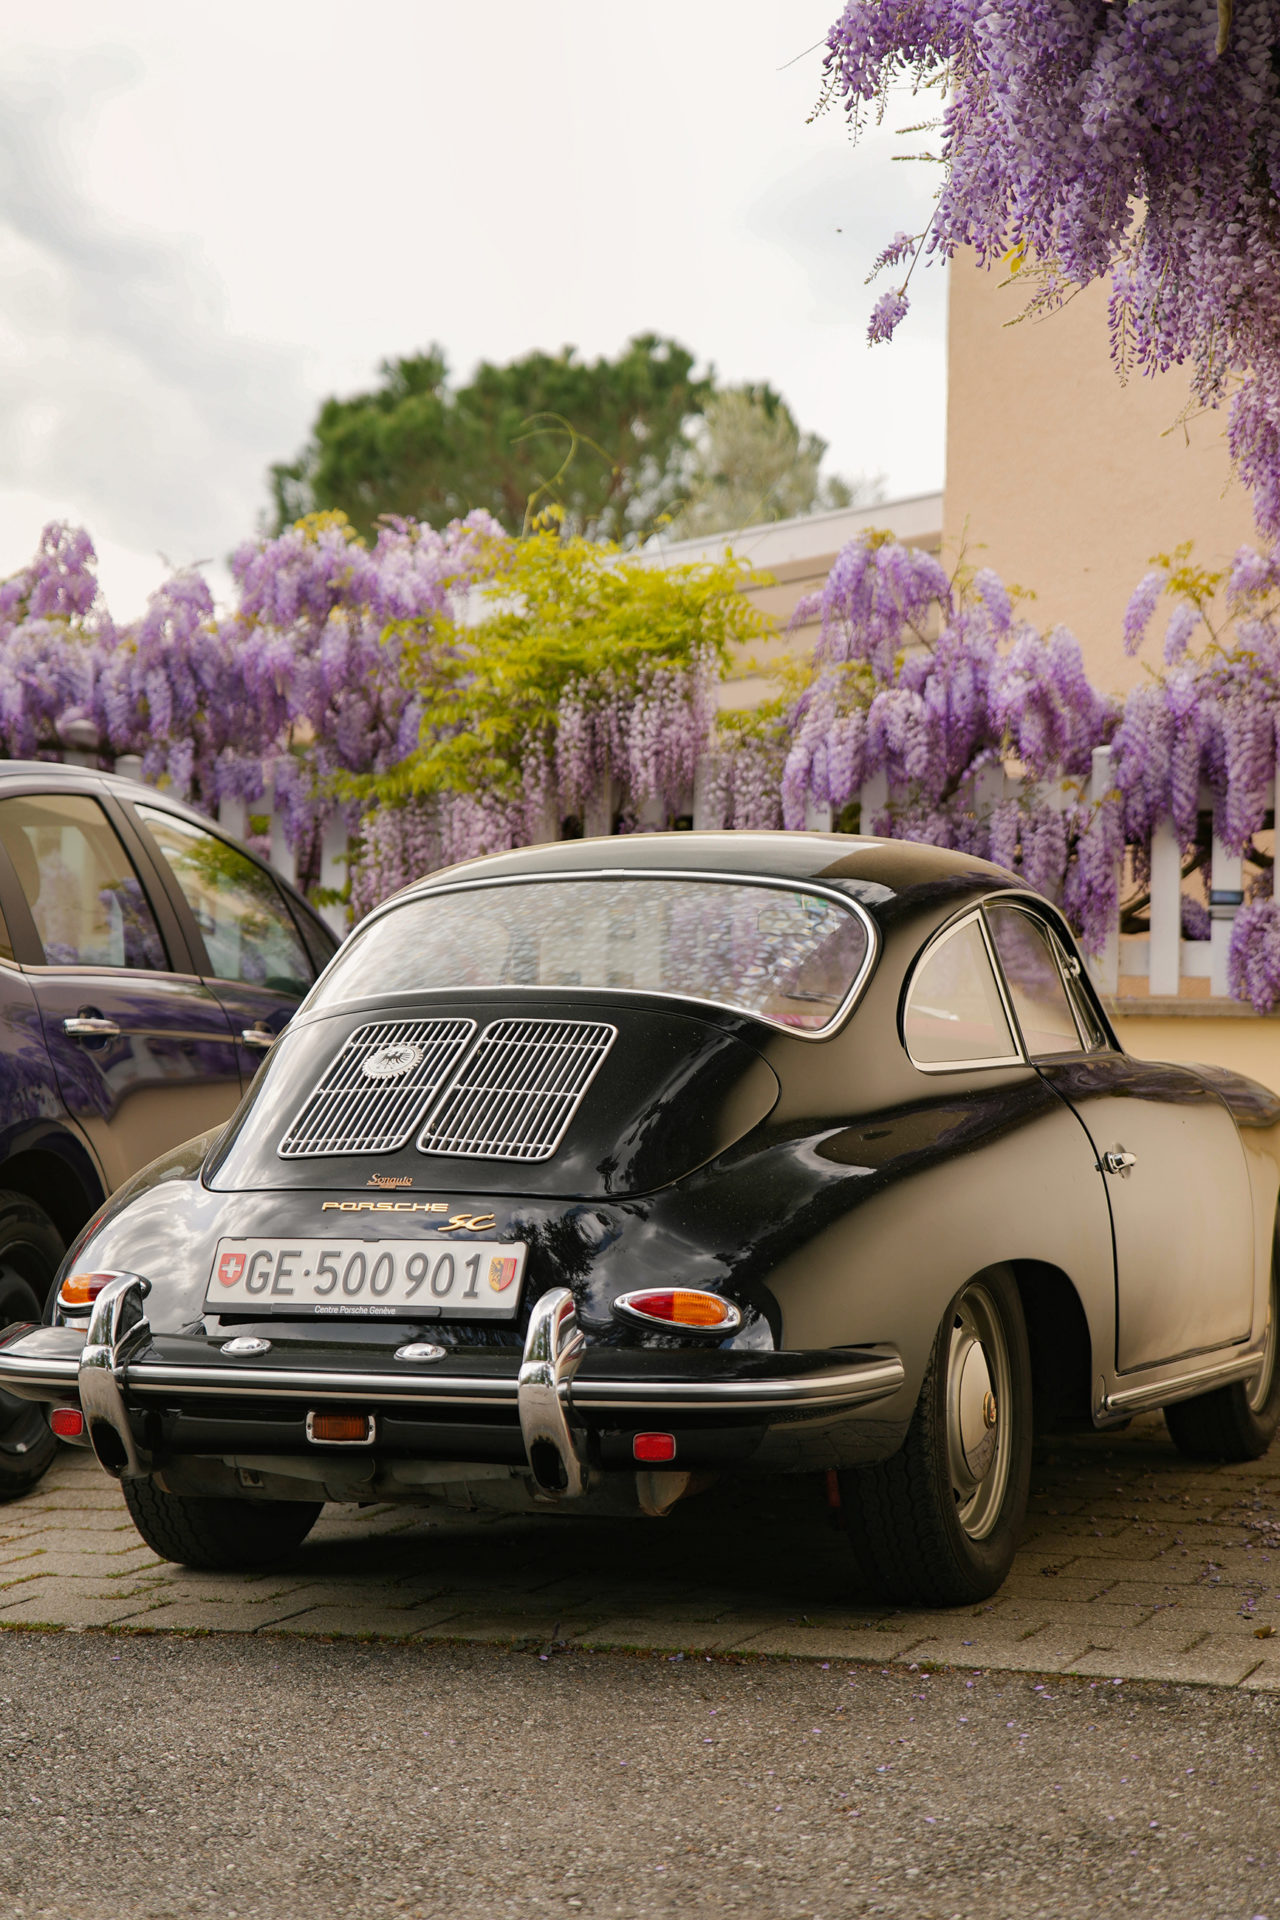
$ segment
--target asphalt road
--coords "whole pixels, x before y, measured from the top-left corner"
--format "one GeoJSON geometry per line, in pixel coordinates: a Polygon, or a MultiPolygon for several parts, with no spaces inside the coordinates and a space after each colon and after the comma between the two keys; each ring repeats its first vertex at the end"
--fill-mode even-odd
{"type": "Polygon", "coordinates": [[[738,1913],[801,1920],[884,1914],[919,1920],[957,1916],[1186,1916],[1186,1920],[1280,1920],[1280,1699],[1199,1687],[783,1663],[259,1639],[12,1633],[0,1634],[0,1910],[8,1920],[298,1920],[422,1916],[485,1920],[738,1913]]]}

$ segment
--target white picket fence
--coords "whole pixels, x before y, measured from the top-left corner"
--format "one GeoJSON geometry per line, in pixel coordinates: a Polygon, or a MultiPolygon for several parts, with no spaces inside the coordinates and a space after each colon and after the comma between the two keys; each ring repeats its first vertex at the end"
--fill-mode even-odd
{"type": "MultiPolygon", "coordinates": [[[[1090,972],[1101,992],[1115,997],[1123,977],[1128,993],[1163,998],[1179,997],[1187,981],[1208,981],[1208,995],[1193,989],[1196,999],[1229,1000],[1228,957],[1235,917],[1244,901],[1242,858],[1228,851],[1214,831],[1209,885],[1210,939],[1197,941],[1183,938],[1181,853],[1171,821],[1158,825],[1151,842],[1149,935],[1121,935],[1118,911],[1101,954],[1089,960],[1090,972]]],[[[1098,802],[1114,788],[1111,747],[1094,749],[1087,797],[1098,802]]],[[[984,807],[1016,794],[1018,783],[1001,769],[985,770],[976,798],[984,807]]],[[[888,796],[885,780],[881,774],[865,784],[860,794],[863,821],[870,821],[883,810],[888,796]]],[[[1083,798],[1080,781],[1064,782],[1050,797],[1065,808],[1083,798]]],[[[805,825],[816,830],[831,830],[831,808],[809,807],[805,825]]],[[[1202,811],[1214,811],[1214,797],[1206,787],[1200,797],[1202,811]]],[[[1275,783],[1267,804],[1273,804],[1275,783]]]]}
{"type": "MultiPolygon", "coordinates": [[[[1210,881],[1211,934],[1209,941],[1191,941],[1182,936],[1182,895],[1180,851],[1171,822],[1156,828],[1151,845],[1149,935],[1121,935],[1118,913],[1101,955],[1089,960],[1091,974],[1102,993],[1116,996],[1122,976],[1129,991],[1161,998],[1179,997],[1187,981],[1207,981],[1209,999],[1229,999],[1227,963],[1234,919],[1243,902],[1243,861],[1224,847],[1214,832],[1210,881]]],[[[218,824],[241,840],[247,836],[250,812],[270,819],[270,859],[278,871],[296,883],[296,859],[268,794],[248,808],[242,800],[223,800],[218,809],[218,824]]],[[[320,883],[339,892],[347,881],[348,830],[337,814],[327,823],[322,836],[320,883]]],[[[1019,781],[995,767],[981,774],[975,799],[984,808],[1016,793],[1019,781]]],[[[886,777],[879,773],[860,789],[861,818],[868,823],[884,810],[889,796],[886,777]]],[[[1113,787],[1111,748],[1095,748],[1088,797],[1100,801],[1113,787]]],[[[583,824],[587,836],[609,834],[613,810],[604,800],[589,810],[583,824]]],[[[686,810],[696,830],[711,825],[699,780],[686,810]]],[[[319,911],[340,938],[349,930],[347,907],[335,904],[319,911]]],[[[832,809],[809,805],[805,825],[813,831],[831,831],[832,809]]],[[[639,829],[662,829],[667,820],[655,801],[640,810],[639,829]]],[[[1081,782],[1069,780],[1050,797],[1065,808],[1082,799],[1081,782]]],[[[141,758],[127,755],[116,762],[116,772],[140,779],[141,758]]],[[[1213,809],[1213,796],[1205,788],[1200,799],[1203,810],[1213,809]]],[[[90,756],[67,752],[66,761],[88,761],[90,756]]],[[[1204,998],[1203,989],[1192,989],[1197,998],[1204,998]]]]}

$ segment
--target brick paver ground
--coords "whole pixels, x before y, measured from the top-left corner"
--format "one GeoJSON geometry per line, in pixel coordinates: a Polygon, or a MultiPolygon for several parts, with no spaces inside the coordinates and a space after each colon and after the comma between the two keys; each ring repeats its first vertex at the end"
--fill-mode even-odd
{"type": "Polygon", "coordinates": [[[1246,1467],[1190,1467],[1177,1456],[1155,1415],[1119,1434],[1052,1443],[1037,1456],[1028,1529],[1012,1575],[996,1599],[977,1608],[938,1612],[889,1610],[860,1595],[851,1554],[824,1507],[821,1485],[780,1479],[762,1490],[728,1485],[686,1502],[661,1522],[497,1517],[439,1509],[328,1507],[305,1545],[282,1565],[257,1576],[197,1574],[158,1560],[138,1541],[116,1488],[83,1453],[65,1450],[38,1491],[0,1510],[0,1626],[233,1632],[549,1645],[908,1662],[1226,1685],[1280,1692],[1280,1442],[1266,1460],[1246,1467]]]}

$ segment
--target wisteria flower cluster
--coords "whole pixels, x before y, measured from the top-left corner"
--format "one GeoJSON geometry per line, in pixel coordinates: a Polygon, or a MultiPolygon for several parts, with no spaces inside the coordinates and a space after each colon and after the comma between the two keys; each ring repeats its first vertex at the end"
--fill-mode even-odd
{"type": "MultiPolygon", "coordinates": [[[[238,599],[229,613],[218,615],[207,584],[197,572],[178,573],[160,585],[140,619],[121,627],[112,622],[99,594],[94,549],[86,532],[50,525],[31,564],[0,586],[0,746],[12,757],[56,754],[69,746],[142,757],[144,775],[211,810],[228,795],[259,803],[269,791],[305,873],[321,820],[333,810],[340,776],[365,776],[396,764],[418,746],[419,709],[404,681],[404,635],[409,629],[430,630],[460,605],[487,563],[483,557],[499,530],[487,515],[476,515],[441,532],[411,523],[389,523],[371,550],[356,542],[340,516],[316,516],[272,540],[245,545],[232,560],[238,599]]],[[[358,798],[347,793],[344,805],[353,825],[362,811],[358,798]]]]}
{"type": "Polygon", "coordinates": [[[1280,912],[1273,898],[1273,851],[1259,839],[1274,821],[1270,797],[1280,755],[1280,558],[1242,547],[1227,573],[1202,570],[1185,547],[1155,564],[1132,596],[1125,622],[1126,645],[1134,653],[1150,630],[1163,598],[1170,605],[1163,636],[1163,667],[1130,694],[1114,743],[1115,772],[1122,801],[1122,826],[1140,867],[1155,824],[1170,819],[1180,844],[1185,875],[1211,868],[1210,820],[1226,850],[1245,857],[1249,900],[1234,922],[1229,962],[1232,991],[1262,1013],[1280,1002],[1280,912]]]}
{"type": "MultiPolygon", "coordinates": [[[[1212,407],[1232,396],[1229,435],[1234,458],[1254,495],[1258,524],[1269,537],[1280,535],[1280,249],[1276,244],[1280,166],[1280,27],[1275,0],[1005,0],[849,0],[828,38],[827,83],[855,127],[903,80],[938,87],[941,184],[933,217],[910,257],[972,248],[987,266],[1002,260],[1029,278],[1035,304],[1054,305],[1083,283],[1109,278],[1113,354],[1122,367],[1151,371],[1189,362],[1197,400],[1212,407]]],[[[871,338],[888,338],[907,310],[906,279],[874,308],[871,338]]],[[[899,234],[876,263],[896,267],[908,256],[899,234]]]]}
{"type": "Polygon", "coordinates": [[[950,575],[934,555],[870,534],[844,548],[821,591],[799,606],[795,619],[822,618],[812,677],[783,719],[789,745],[781,782],[785,825],[801,827],[810,801],[840,814],[874,776],[883,775],[889,799],[882,813],[861,823],[863,829],[965,850],[1021,871],[1033,886],[1062,902],[1089,945],[1100,947],[1116,907],[1120,824],[1115,801],[1094,804],[1087,798],[1092,751],[1107,740],[1120,719],[1118,706],[1092,688],[1076,638],[1060,626],[1044,636],[1016,613],[1001,580],[989,569],[950,575]],[[1014,764],[1023,772],[1015,797],[1007,795],[1003,769],[1014,764]]]}
{"type": "MultiPolygon", "coordinates": [[[[1172,820],[1189,873],[1210,863],[1209,822],[1248,865],[1248,901],[1234,923],[1231,990],[1263,1010],[1280,1003],[1280,908],[1273,899],[1270,792],[1280,749],[1280,557],[1242,549],[1226,577],[1197,570],[1186,549],[1155,563],[1134,594],[1125,623],[1130,649],[1141,647],[1165,604],[1161,663],[1120,707],[1091,686],[1073,635],[1034,628],[990,569],[947,571],[935,556],[872,533],[851,542],[798,618],[821,622],[815,656],[764,706],[717,711],[720,682],[736,650],[764,633],[735,562],[671,570],[547,532],[515,543],[476,515],[443,531],[394,522],[367,548],[336,518],[315,518],[235,556],[236,604],[220,614],[198,574],[177,574],[156,592],[140,620],[117,627],[101,599],[88,535],[50,526],[32,563],[0,586],[0,749],[9,756],[56,756],[71,747],[142,755],[146,774],[212,811],[228,795],[281,810],[304,883],[316,880],[320,826],[337,808],[355,831],[351,892],[355,913],[419,875],[478,854],[574,832],[627,831],[689,815],[725,828],[803,827],[811,807],[830,808],[838,821],[993,858],[1057,900],[1095,951],[1114,922],[1122,866],[1141,891],[1153,827],[1172,820]],[[1088,798],[1092,750],[1110,742],[1115,789],[1098,803],[1088,798]]],[[[1208,937],[1207,907],[1186,894],[1185,937],[1208,937]]]]}

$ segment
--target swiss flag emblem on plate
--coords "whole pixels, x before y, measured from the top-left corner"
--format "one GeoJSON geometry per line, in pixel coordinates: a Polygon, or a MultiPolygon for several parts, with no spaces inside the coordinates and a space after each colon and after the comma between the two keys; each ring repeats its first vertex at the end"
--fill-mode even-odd
{"type": "Polygon", "coordinates": [[[237,1253],[226,1253],[221,1257],[218,1267],[218,1279],[223,1286],[232,1287],[241,1279],[246,1263],[246,1255],[237,1253]]]}

